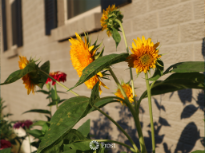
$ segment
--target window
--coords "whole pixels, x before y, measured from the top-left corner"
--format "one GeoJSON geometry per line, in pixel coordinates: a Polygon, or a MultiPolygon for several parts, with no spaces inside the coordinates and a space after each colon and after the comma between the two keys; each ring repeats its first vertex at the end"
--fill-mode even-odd
{"type": "Polygon", "coordinates": [[[67,19],[69,19],[80,14],[89,10],[98,6],[100,6],[100,0],[66,0],[67,6],[67,19]]]}
{"type": "Polygon", "coordinates": [[[17,47],[21,47],[23,44],[22,24],[22,19],[21,4],[21,0],[3,0],[1,1],[2,11],[2,23],[3,41],[3,50],[4,52],[11,49],[16,49],[17,47]],[[12,31],[11,35],[8,36],[8,31],[12,31]]]}

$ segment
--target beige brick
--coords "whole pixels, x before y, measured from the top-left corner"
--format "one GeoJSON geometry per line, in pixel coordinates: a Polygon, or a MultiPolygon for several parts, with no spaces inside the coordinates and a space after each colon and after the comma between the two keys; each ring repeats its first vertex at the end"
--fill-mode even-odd
{"type": "Polygon", "coordinates": [[[125,36],[126,35],[132,32],[132,22],[134,21],[130,20],[125,20],[125,22],[124,20],[122,24],[125,32],[125,36]]]}
{"type": "Polygon", "coordinates": [[[173,63],[172,64],[185,61],[192,61],[193,59],[193,45],[191,44],[180,44],[182,45],[167,46],[169,47],[164,46],[160,47],[160,54],[164,54],[161,58],[166,64],[171,63],[169,64],[173,63]]]}
{"type": "Polygon", "coordinates": [[[158,25],[157,14],[157,12],[153,13],[147,14],[140,16],[136,16],[138,17],[134,18],[133,23],[133,31],[141,31],[145,30],[156,29],[158,25]]]}
{"type": "Polygon", "coordinates": [[[159,17],[160,21],[159,22],[160,26],[165,26],[172,25],[178,23],[189,21],[192,19],[192,13],[193,15],[192,11],[191,2],[189,3],[183,4],[175,6],[170,8],[164,9],[163,10],[159,12],[159,17]]]}
{"type": "Polygon", "coordinates": [[[170,1],[166,0],[165,1],[163,0],[149,0],[148,2],[149,6],[149,10],[155,10],[160,9],[174,5],[176,5],[178,2],[178,0],[174,0],[170,1]]]}
{"type": "Polygon", "coordinates": [[[202,42],[200,42],[195,44],[194,45],[194,51],[193,49],[194,55],[194,61],[204,61],[205,56],[204,58],[205,55],[202,54],[202,42]]]}
{"type": "Polygon", "coordinates": [[[179,36],[178,32],[179,34],[179,27],[177,26],[172,26],[174,27],[169,27],[158,30],[156,30],[148,32],[148,36],[151,38],[154,43],[159,42],[160,42],[161,45],[174,44],[178,43],[179,36]]]}
{"type": "Polygon", "coordinates": [[[201,19],[200,21],[188,23],[186,24],[181,24],[180,27],[181,38],[181,42],[188,42],[193,41],[202,40],[203,36],[204,38],[203,31],[203,22],[201,19]]]}
{"type": "Polygon", "coordinates": [[[204,9],[203,5],[204,7],[204,2],[201,0],[195,0],[194,2],[193,0],[194,12],[194,18],[196,19],[200,19],[204,18],[204,9]]]}

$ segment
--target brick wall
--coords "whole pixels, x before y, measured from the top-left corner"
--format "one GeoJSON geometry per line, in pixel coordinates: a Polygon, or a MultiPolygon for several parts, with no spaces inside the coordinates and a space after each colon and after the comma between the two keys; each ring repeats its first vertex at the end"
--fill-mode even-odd
{"type": "MultiPolygon", "coordinates": [[[[165,54],[161,57],[165,64],[165,69],[176,62],[191,61],[200,61],[204,60],[202,53],[202,39],[204,35],[203,29],[204,25],[204,5],[202,0],[133,0],[132,3],[120,8],[124,16],[123,22],[128,42],[128,46],[131,47],[132,40],[143,35],[147,38],[151,37],[154,43],[160,41],[160,53],[165,54]]],[[[152,97],[154,119],[156,131],[157,153],[170,152],[175,152],[179,151],[184,152],[189,152],[192,150],[204,149],[199,138],[204,136],[203,109],[204,93],[199,90],[192,90],[185,90],[152,97]],[[185,116],[181,115],[185,107],[188,111],[185,116]],[[189,115],[194,111],[193,115],[189,115]]],[[[45,36],[44,9],[44,4],[42,0],[29,1],[27,0],[22,0],[23,28],[23,47],[18,48],[18,54],[39,59],[43,62],[49,60],[51,64],[51,71],[62,71],[68,74],[67,80],[64,85],[71,87],[78,81],[78,76],[71,63],[69,54],[70,44],[68,41],[58,42],[52,39],[52,36],[45,36]]],[[[32,113],[22,115],[22,112],[36,108],[45,109],[48,102],[43,94],[37,93],[28,95],[21,80],[12,84],[1,87],[1,94],[8,106],[6,111],[14,114],[11,120],[28,119],[46,119],[43,115],[32,113]]],[[[109,137],[115,140],[122,141],[126,140],[124,136],[120,133],[117,128],[98,112],[93,112],[85,117],[76,127],[81,124],[89,118],[91,119],[92,133],[98,138],[109,137]]],[[[129,116],[129,111],[116,102],[105,107],[104,110],[121,124],[137,142],[137,133],[134,129],[134,121],[129,116]]],[[[122,40],[119,46],[117,52],[116,51],[114,42],[112,38],[107,38],[105,30],[90,34],[93,42],[98,38],[99,42],[103,41],[105,48],[105,54],[125,52],[125,46],[122,40]]],[[[1,50],[1,81],[5,80],[11,72],[18,70],[18,57],[8,58],[1,50]]],[[[149,121],[148,102],[145,98],[141,103],[142,111],[140,118],[143,123],[143,132],[147,145],[150,149],[149,121]]],[[[125,62],[113,66],[113,70],[121,80],[128,81],[129,79],[127,65],[125,62]]],[[[136,93],[139,97],[146,88],[143,73],[135,80],[136,93]]],[[[113,80],[109,81],[103,81],[110,89],[103,89],[102,97],[112,95],[116,90],[116,86],[113,80]]],[[[89,91],[84,84],[73,90],[82,95],[90,96],[90,89],[89,91]]],[[[74,96],[70,93],[60,95],[63,98],[68,98],[74,96]]],[[[136,78],[135,70],[133,70],[134,78],[136,78]]],[[[60,86],[59,90],[64,91],[60,86]]],[[[113,153],[118,151],[113,149],[113,153]]],[[[51,109],[54,113],[55,108],[51,109]]]]}

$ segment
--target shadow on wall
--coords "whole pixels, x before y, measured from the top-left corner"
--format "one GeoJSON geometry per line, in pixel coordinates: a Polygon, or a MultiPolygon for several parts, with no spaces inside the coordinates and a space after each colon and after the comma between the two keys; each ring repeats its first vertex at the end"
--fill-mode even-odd
{"type": "MultiPolygon", "coordinates": [[[[204,142],[205,138],[200,136],[200,132],[194,122],[189,122],[182,131],[175,149],[174,148],[174,153],[180,152],[181,153],[190,153],[194,147],[196,143],[196,141],[200,139],[201,144],[205,147],[204,142]]],[[[197,111],[201,111],[205,112],[204,105],[204,91],[202,91],[198,94],[197,99],[194,98],[192,89],[181,90],[177,91],[177,92],[182,104],[185,106],[181,113],[181,120],[189,118],[197,111]],[[197,105],[192,105],[195,103],[197,105]]],[[[101,114],[99,119],[93,121],[94,125],[91,130],[92,132],[93,138],[98,139],[112,139],[112,133],[113,131],[111,123],[106,117],[101,114]]],[[[135,128],[130,126],[129,122],[133,120],[130,112],[127,107],[120,106],[115,108],[118,109],[120,119],[116,122],[124,128],[136,143],[139,148],[139,142],[136,136],[137,132],[135,128]]],[[[171,149],[173,146],[163,141],[165,134],[159,135],[160,129],[164,126],[172,126],[166,119],[160,116],[158,122],[154,122],[155,131],[155,135],[156,149],[159,145],[163,145],[164,151],[166,153],[171,153],[171,149]]],[[[148,153],[152,153],[151,132],[149,129],[148,132],[149,137],[144,137],[148,153]]],[[[118,128],[119,133],[117,137],[117,141],[123,142],[129,145],[131,145],[129,141],[126,138],[123,133],[121,133],[118,128]]],[[[153,100],[159,111],[159,113],[162,111],[166,111],[166,109],[161,103],[162,101],[159,102],[157,99],[153,98],[153,100]]],[[[119,146],[118,151],[111,149],[107,149],[107,153],[120,153],[120,151],[124,151],[129,152],[125,147],[119,146]]],[[[205,60],[205,37],[202,43],[202,55],[205,60]]],[[[139,112],[142,114],[146,111],[141,107],[139,112]]],[[[145,125],[141,122],[142,129],[145,126],[150,127],[150,125],[145,125]]],[[[174,93],[170,93],[170,100],[171,98],[174,93]]]]}

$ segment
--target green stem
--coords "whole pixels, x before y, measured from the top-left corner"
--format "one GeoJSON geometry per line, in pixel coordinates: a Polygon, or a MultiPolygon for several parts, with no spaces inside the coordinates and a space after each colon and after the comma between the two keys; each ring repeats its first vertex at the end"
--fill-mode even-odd
{"type": "Polygon", "coordinates": [[[54,85],[55,95],[56,107],[57,110],[58,108],[58,98],[57,93],[56,84],[54,85]]]}
{"type": "MultiPolygon", "coordinates": [[[[49,83],[48,85],[50,86],[48,87],[49,93],[49,104],[51,101],[51,88],[49,83]]],[[[52,106],[50,106],[50,110],[51,116],[52,118],[52,106]]]]}
{"type": "Polygon", "coordinates": [[[143,153],[147,153],[147,150],[146,149],[144,140],[142,132],[140,123],[139,118],[137,113],[134,109],[134,108],[129,101],[123,89],[114,73],[111,68],[109,70],[116,83],[122,94],[125,99],[125,102],[127,106],[130,110],[132,114],[135,121],[135,124],[138,132],[140,145],[141,151],[143,153]]]}
{"type": "Polygon", "coordinates": [[[79,96],[77,93],[71,90],[67,87],[56,80],[48,74],[39,68],[40,71],[50,78],[58,84],[64,88],[68,91],[68,90],[72,93],[77,96],[79,96]]]}
{"type": "Polygon", "coordinates": [[[96,141],[101,142],[111,142],[122,145],[123,146],[129,149],[133,152],[135,152],[139,153],[139,150],[137,151],[133,148],[128,145],[117,141],[106,139],[100,139],[96,141]]]}
{"type": "Polygon", "coordinates": [[[125,135],[132,144],[135,149],[137,149],[137,151],[139,151],[137,147],[131,138],[119,124],[112,118],[100,109],[96,106],[94,104],[93,107],[103,114],[105,116],[117,126],[125,135]]]}
{"type": "Polygon", "coordinates": [[[145,73],[146,84],[147,88],[148,99],[149,107],[150,120],[151,128],[152,142],[152,147],[153,153],[155,153],[155,132],[154,134],[155,130],[154,132],[153,116],[152,110],[151,95],[151,89],[149,85],[148,75],[149,74],[145,73]]]}

